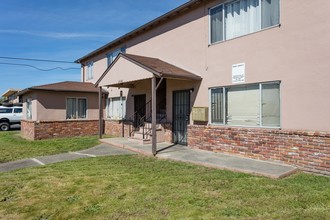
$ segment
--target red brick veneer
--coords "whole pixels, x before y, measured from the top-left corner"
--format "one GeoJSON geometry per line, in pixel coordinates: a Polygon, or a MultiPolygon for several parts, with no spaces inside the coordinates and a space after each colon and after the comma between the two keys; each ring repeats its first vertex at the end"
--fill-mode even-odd
{"type": "Polygon", "coordinates": [[[195,148],[217,152],[222,152],[241,155],[245,157],[253,158],[262,160],[279,161],[296,166],[302,170],[321,174],[330,175],[330,132],[297,131],[273,129],[246,128],[214,126],[188,125],[188,146],[195,148]]]}
{"type": "MultiPolygon", "coordinates": [[[[105,120],[105,134],[110,135],[121,137],[122,135],[122,122],[118,120],[105,120]]],[[[162,124],[162,125],[164,132],[164,138],[166,142],[172,142],[172,124],[170,123],[165,123],[167,124],[162,124]]],[[[125,122],[124,125],[124,135],[125,137],[129,137],[133,130],[133,123],[131,122],[125,122]]]]}
{"type": "MultiPolygon", "coordinates": [[[[116,120],[105,120],[105,134],[110,135],[121,137],[122,135],[122,121],[116,120]]],[[[133,127],[131,122],[125,122],[124,125],[124,135],[125,137],[129,137],[130,132],[132,131],[133,127]]]]}
{"type": "Polygon", "coordinates": [[[21,123],[21,132],[22,136],[28,139],[35,140],[45,139],[59,137],[68,137],[81,136],[94,135],[98,134],[98,120],[79,120],[57,121],[42,121],[38,122],[34,121],[27,121],[23,120],[21,123]]]}

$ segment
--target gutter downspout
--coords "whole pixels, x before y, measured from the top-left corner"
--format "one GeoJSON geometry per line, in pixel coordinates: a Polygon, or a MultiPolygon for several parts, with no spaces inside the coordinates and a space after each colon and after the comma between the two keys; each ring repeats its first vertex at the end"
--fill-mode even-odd
{"type": "Polygon", "coordinates": [[[85,82],[85,65],[83,64],[81,64],[82,72],[82,81],[85,82]]]}
{"type": "Polygon", "coordinates": [[[102,87],[99,87],[99,139],[102,139],[103,129],[103,100],[102,95],[103,97],[102,91],[102,87]]]}

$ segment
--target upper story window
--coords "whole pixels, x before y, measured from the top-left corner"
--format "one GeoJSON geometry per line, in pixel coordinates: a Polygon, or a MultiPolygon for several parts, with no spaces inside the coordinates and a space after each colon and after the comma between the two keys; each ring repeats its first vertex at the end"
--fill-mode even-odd
{"type": "Polygon", "coordinates": [[[111,64],[116,58],[119,54],[120,53],[124,53],[126,52],[126,48],[124,47],[120,48],[119,48],[115,50],[110,53],[107,54],[107,66],[110,66],[111,64]]]}
{"type": "Polygon", "coordinates": [[[280,21],[280,13],[279,0],[236,0],[213,7],[209,10],[210,18],[210,42],[211,44],[222,41],[227,40],[244,35],[258,31],[273,26],[278,25],[280,21]]]}
{"type": "Polygon", "coordinates": [[[93,62],[88,62],[87,65],[87,80],[93,79],[93,64],[94,66],[93,62]]]}

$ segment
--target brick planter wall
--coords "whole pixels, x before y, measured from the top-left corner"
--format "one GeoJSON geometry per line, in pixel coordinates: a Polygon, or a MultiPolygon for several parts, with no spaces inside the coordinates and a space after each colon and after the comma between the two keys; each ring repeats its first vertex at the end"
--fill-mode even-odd
{"type": "MultiPolygon", "coordinates": [[[[122,135],[122,121],[116,120],[105,120],[105,134],[107,135],[111,135],[121,137],[122,135]]],[[[133,127],[131,122],[124,122],[124,137],[129,137],[130,132],[132,131],[133,127]]]]}
{"type": "MultiPolygon", "coordinates": [[[[107,135],[111,135],[121,137],[122,135],[122,122],[118,120],[105,120],[105,134],[107,135]]],[[[167,124],[162,124],[162,126],[164,130],[164,138],[166,142],[172,142],[172,124],[170,123],[165,123],[167,124]]],[[[133,130],[133,123],[131,122],[125,122],[124,125],[124,137],[129,137],[130,134],[133,130]]]]}
{"type": "Polygon", "coordinates": [[[83,136],[94,135],[98,134],[98,120],[92,120],[60,121],[42,121],[38,122],[32,121],[24,121],[24,119],[21,123],[21,132],[22,136],[28,139],[36,140],[60,137],[68,137],[83,136]]]}
{"type": "Polygon", "coordinates": [[[188,146],[195,148],[217,152],[222,152],[240,155],[246,157],[263,160],[282,162],[287,164],[294,165],[303,170],[321,174],[330,175],[330,132],[293,131],[287,130],[269,129],[247,128],[212,126],[188,125],[188,146]]]}
{"type": "Polygon", "coordinates": [[[172,125],[171,123],[167,123],[162,125],[164,129],[164,134],[165,142],[167,142],[172,143],[173,141],[172,129],[172,125]]]}
{"type": "Polygon", "coordinates": [[[35,134],[35,122],[31,121],[26,121],[22,120],[21,123],[21,133],[22,137],[26,138],[27,139],[34,140],[35,134]]]}

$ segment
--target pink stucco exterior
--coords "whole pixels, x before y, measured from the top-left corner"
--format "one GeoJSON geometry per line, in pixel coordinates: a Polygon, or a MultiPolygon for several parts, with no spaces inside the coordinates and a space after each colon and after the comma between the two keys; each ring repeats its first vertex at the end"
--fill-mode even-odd
{"type": "MultiPolygon", "coordinates": [[[[121,54],[103,76],[107,66],[107,54],[124,46],[128,55],[138,55],[147,58],[157,58],[165,62],[201,77],[202,81],[167,77],[166,86],[162,91],[162,96],[166,95],[166,122],[172,125],[171,134],[173,138],[181,132],[187,133],[187,146],[217,152],[224,152],[257,159],[281,162],[294,165],[306,171],[330,175],[330,114],[330,77],[328,63],[330,55],[330,21],[327,17],[330,1],[315,0],[314,4],[320,3],[321,7],[311,7],[310,3],[299,0],[280,0],[280,24],[253,33],[210,45],[209,9],[221,3],[231,1],[217,0],[195,0],[188,3],[200,2],[199,5],[155,20],[151,26],[139,28],[131,34],[95,51],[79,60],[82,65],[81,76],[83,81],[96,83],[109,91],[109,97],[119,97],[121,90],[126,98],[126,118],[130,118],[136,110],[134,106],[134,95],[146,94],[146,101],[151,100],[151,77],[157,75],[141,63],[126,60],[121,54]],[[189,125],[186,130],[175,130],[174,109],[181,111],[180,104],[173,105],[175,91],[185,90],[189,91],[190,107],[207,107],[211,115],[210,88],[219,88],[237,85],[258,84],[268,82],[280,82],[279,110],[280,120],[280,127],[239,126],[217,125],[212,123],[209,116],[208,121],[193,121],[190,113],[189,125]],[[237,84],[232,81],[232,65],[245,63],[245,81],[237,84]],[[94,79],[87,80],[88,67],[86,67],[88,62],[93,62],[94,79]],[[117,87],[123,81],[122,88],[117,87]]],[[[115,121],[107,120],[106,131],[111,132],[116,129],[115,121]]],[[[260,117],[263,103],[261,93],[258,99],[260,117]]],[[[240,110],[249,111],[243,106],[237,105],[240,110]]]]}
{"type": "Polygon", "coordinates": [[[65,92],[43,91],[33,91],[28,93],[23,96],[23,120],[29,120],[25,117],[27,116],[26,111],[26,99],[31,97],[32,101],[32,118],[28,121],[66,121],[66,98],[87,98],[87,116],[86,120],[98,120],[99,116],[98,103],[98,93],[65,92]]]}
{"type": "MultiPolygon", "coordinates": [[[[207,107],[209,103],[208,90],[211,87],[232,85],[231,76],[232,64],[245,63],[246,67],[246,84],[271,81],[281,81],[281,128],[297,130],[330,131],[330,118],[329,114],[330,104],[328,100],[330,96],[330,80],[328,62],[330,55],[329,41],[330,37],[330,20],[325,17],[330,7],[330,2],[318,0],[313,3],[322,3],[322,7],[311,7],[309,3],[296,0],[281,0],[281,11],[280,25],[254,33],[211,45],[209,45],[209,22],[208,9],[224,1],[217,0],[202,4],[197,8],[191,10],[134,37],[114,49],[125,45],[126,53],[158,58],[203,77],[201,83],[196,83],[174,80],[168,80],[167,87],[167,112],[168,120],[171,121],[172,107],[172,91],[177,90],[194,88],[191,101],[192,106],[203,106],[207,107]]],[[[109,50],[83,61],[85,65],[90,61],[94,61],[94,77],[91,81],[95,83],[107,67],[107,61],[106,54],[113,49],[109,50]]],[[[119,91],[124,90],[124,96],[128,96],[127,103],[129,109],[130,97],[127,89],[109,88],[109,97],[119,96],[119,91]]],[[[124,72],[134,78],[137,73],[133,71],[124,72]]],[[[149,80],[144,82],[147,86],[142,87],[146,89],[152,84],[149,80]]],[[[87,66],[82,72],[87,73],[87,66]]],[[[134,93],[134,88],[129,94],[134,93]]]]}

